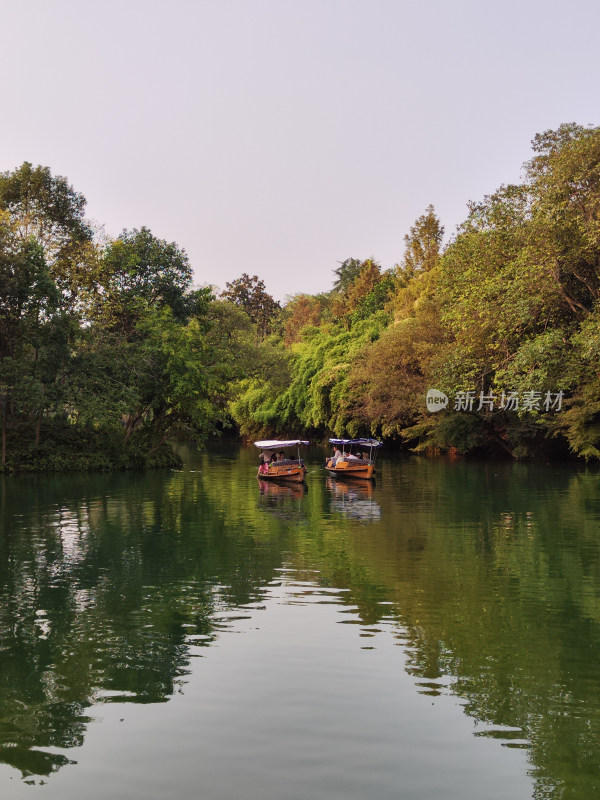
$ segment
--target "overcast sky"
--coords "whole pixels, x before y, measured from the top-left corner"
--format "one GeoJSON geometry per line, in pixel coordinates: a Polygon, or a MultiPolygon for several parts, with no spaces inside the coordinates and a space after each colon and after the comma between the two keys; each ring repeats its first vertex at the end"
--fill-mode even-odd
{"type": "Polygon", "coordinates": [[[375,257],[385,269],[402,259],[405,233],[429,203],[433,203],[449,236],[466,216],[466,203],[518,178],[535,133],[569,122],[600,125],[600,3],[595,1],[479,0],[167,0],[0,0],[0,171],[13,170],[25,161],[48,166],[86,196],[88,215],[112,236],[145,224],[157,237],[176,242],[190,255],[197,283],[221,286],[245,272],[259,275],[278,300],[290,294],[330,290],[334,270],[343,259],[375,257]]]}

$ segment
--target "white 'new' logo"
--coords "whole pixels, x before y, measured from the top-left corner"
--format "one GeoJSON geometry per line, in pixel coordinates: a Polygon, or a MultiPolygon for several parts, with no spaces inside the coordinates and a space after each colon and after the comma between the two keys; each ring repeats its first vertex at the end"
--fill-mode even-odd
{"type": "Polygon", "coordinates": [[[431,412],[436,412],[444,408],[448,405],[449,399],[445,393],[435,389],[431,389],[427,391],[426,400],[427,409],[431,412]]]}

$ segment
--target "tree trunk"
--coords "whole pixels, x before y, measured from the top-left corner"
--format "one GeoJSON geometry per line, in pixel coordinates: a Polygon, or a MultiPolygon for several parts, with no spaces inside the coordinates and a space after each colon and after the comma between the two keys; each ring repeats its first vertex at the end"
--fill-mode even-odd
{"type": "Polygon", "coordinates": [[[35,442],[35,446],[38,447],[40,442],[40,433],[42,417],[43,413],[43,409],[40,409],[38,416],[36,425],[35,442]]]}
{"type": "Polygon", "coordinates": [[[139,406],[134,413],[128,416],[125,432],[125,436],[123,444],[123,449],[125,449],[136,425],[142,417],[142,412],[139,406]]]}
{"type": "Polygon", "coordinates": [[[125,435],[123,445],[123,449],[127,448],[127,444],[133,430],[133,422],[134,418],[133,415],[129,415],[126,426],[125,431],[125,435]]]}
{"type": "Polygon", "coordinates": [[[5,466],[6,460],[7,430],[7,418],[9,410],[9,394],[8,390],[2,402],[0,400],[0,415],[2,419],[2,431],[1,438],[2,436],[1,455],[1,464],[5,466]]]}

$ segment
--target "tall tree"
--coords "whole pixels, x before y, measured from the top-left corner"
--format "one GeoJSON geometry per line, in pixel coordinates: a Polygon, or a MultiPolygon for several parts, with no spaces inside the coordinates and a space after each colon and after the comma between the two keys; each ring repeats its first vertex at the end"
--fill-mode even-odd
{"type": "Polygon", "coordinates": [[[279,321],[281,308],[280,304],[266,291],[265,283],[255,275],[251,277],[244,272],[241,277],[231,282],[227,282],[225,291],[221,292],[221,297],[241,307],[248,315],[254,324],[262,339],[273,331],[279,321]]]}
{"type": "Polygon", "coordinates": [[[190,310],[188,293],[192,279],[192,271],[187,254],[174,243],[169,243],[154,236],[148,228],[143,227],[139,230],[123,231],[117,239],[108,244],[102,260],[102,289],[101,304],[123,325],[130,326],[135,323],[135,318],[141,307],[155,306],[159,308],[169,307],[175,317],[181,320],[185,319],[190,310]]]}
{"type": "Polygon", "coordinates": [[[444,233],[444,229],[435,213],[434,206],[430,204],[426,209],[425,213],[416,220],[409,233],[404,236],[405,248],[404,256],[400,266],[401,273],[411,276],[420,271],[428,271],[436,265],[440,255],[444,233]]]}
{"type": "Polygon", "coordinates": [[[289,347],[300,339],[302,330],[308,326],[316,326],[320,323],[323,311],[327,301],[326,297],[322,295],[317,295],[299,294],[289,299],[288,303],[284,306],[284,319],[285,345],[289,347]]]}
{"type": "Polygon", "coordinates": [[[357,319],[365,318],[383,307],[384,301],[388,291],[391,287],[391,281],[387,282],[382,292],[376,290],[382,283],[383,278],[380,266],[377,262],[370,258],[360,263],[360,267],[356,275],[342,292],[333,292],[330,306],[333,318],[339,321],[347,328],[357,319]]]}
{"type": "Polygon", "coordinates": [[[333,292],[341,294],[347,291],[351,284],[358,276],[362,268],[364,262],[359,259],[349,258],[344,261],[340,262],[340,266],[334,270],[335,278],[333,288],[333,292]]]}
{"type": "Polygon", "coordinates": [[[582,318],[591,310],[600,297],[600,263],[598,254],[600,250],[600,128],[585,128],[571,124],[537,135],[533,141],[535,156],[526,166],[528,187],[531,195],[532,237],[538,260],[543,260],[552,270],[563,300],[573,314],[582,318]]]}
{"type": "Polygon", "coordinates": [[[31,163],[25,162],[16,171],[0,173],[0,209],[5,212],[15,233],[23,242],[33,239],[42,249],[47,266],[61,293],[64,305],[73,306],[82,287],[90,284],[92,277],[90,265],[93,261],[92,232],[84,217],[86,201],[83,195],[75,191],[64,177],[52,175],[49,168],[40,166],[34,168],[31,163]]]}

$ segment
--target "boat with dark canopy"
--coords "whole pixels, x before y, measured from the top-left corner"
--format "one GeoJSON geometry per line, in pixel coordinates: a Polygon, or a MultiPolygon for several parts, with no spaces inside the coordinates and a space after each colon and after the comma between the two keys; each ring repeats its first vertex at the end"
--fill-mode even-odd
{"type": "Polygon", "coordinates": [[[342,439],[330,438],[329,442],[339,450],[339,446],[343,447],[340,455],[328,458],[325,466],[330,474],[342,476],[346,478],[375,479],[375,457],[377,450],[383,444],[377,440],[365,438],[351,439],[342,439]]]}
{"type": "Polygon", "coordinates": [[[259,467],[257,477],[262,480],[278,480],[303,482],[306,474],[306,468],[303,461],[300,457],[300,446],[305,446],[311,444],[306,440],[266,440],[254,442],[255,446],[261,450],[259,467]],[[293,447],[297,447],[297,459],[287,457],[284,451],[293,447]],[[271,461],[270,457],[273,452],[279,457],[276,461],[271,461]]]}

